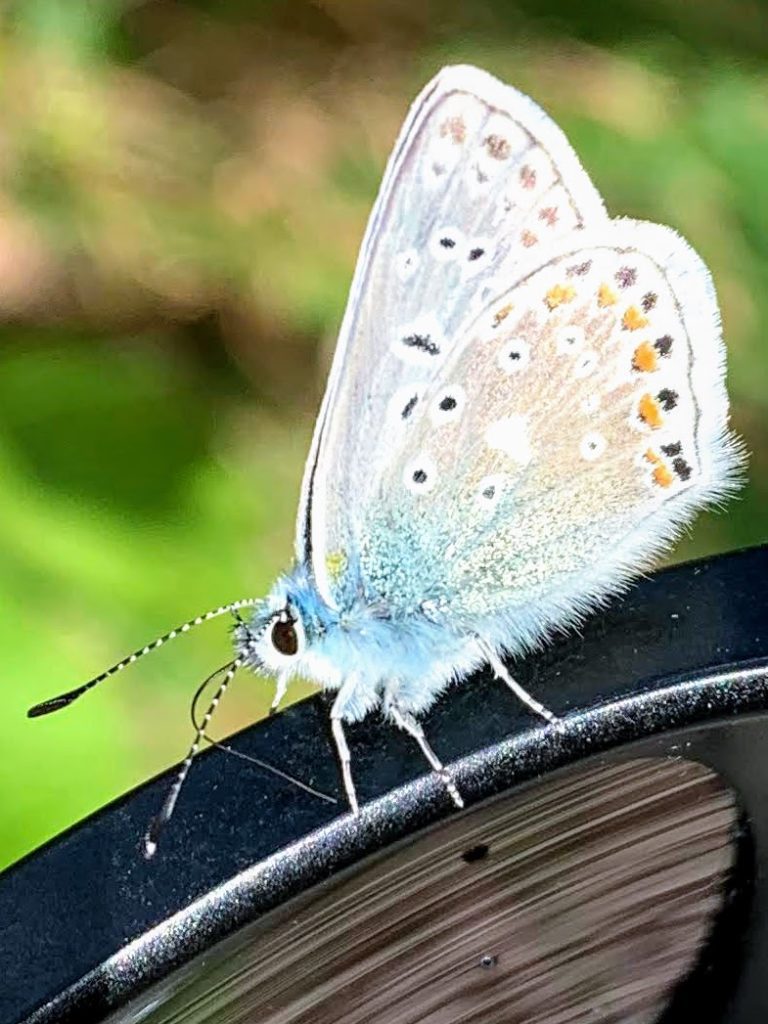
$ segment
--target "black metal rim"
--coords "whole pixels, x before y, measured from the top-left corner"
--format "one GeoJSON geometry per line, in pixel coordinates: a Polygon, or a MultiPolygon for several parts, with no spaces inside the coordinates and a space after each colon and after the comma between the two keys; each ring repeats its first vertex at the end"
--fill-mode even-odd
{"type": "MultiPolygon", "coordinates": [[[[265,776],[246,773],[218,750],[202,757],[157,862],[144,863],[137,848],[146,821],[162,799],[168,776],[157,778],[75,827],[0,876],[0,919],[10,923],[0,936],[0,966],[11,985],[0,999],[1,1024],[97,1021],[140,991],[267,910],[456,812],[437,781],[428,775],[405,738],[369,719],[351,733],[356,772],[367,805],[358,819],[265,776]]],[[[569,765],[592,759],[647,755],[692,757],[714,768],[738,792],[750,830],[753,862],[765,865],[768,847],[768,771],[760,764],[768,727],[768,547],[670,569],[649,579],[586,626],[582,637],[569,636],[514,667],[519,678],[567,720],[562,735],[539,727],[485,674],[450,692],[427,721],[430,736],[449,762],[470,805],[569,765]]],[[[326,723],[327,702],[319,696],[240,733],[234,742],[246,751],[276,762],[324,789],[338,790],[326,723]]],[[[751,893],[751,915],[739,943],[739,983],[728,1008],[729,1022],[753,1020],[745,1014],[768,1008],[768,994],[758,966],[768,958],[768,892],[757,871],[751,893]]],[[[742,864],[743,889],[752,882],[742,864]]]]}

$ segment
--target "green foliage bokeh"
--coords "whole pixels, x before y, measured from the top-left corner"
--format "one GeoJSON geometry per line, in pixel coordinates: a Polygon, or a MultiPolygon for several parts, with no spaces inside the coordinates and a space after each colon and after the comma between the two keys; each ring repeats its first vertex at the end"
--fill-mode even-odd
{"type": "MultiPolygon", "coordinates": [[[[175,643],[63,714],[29,723],[26,706],[81,681],[172,625],[231,598],[261,594],[288,561],[302,465],[361,234],[389,148],[412,96],[444,62],[477,62],[532,95],[563,125],[612,211],[671,224],[689,238],[712,268],[723,307],[735,424],[752,452],[749,487],[726,514],[703,516],[675,557],[709,553],[764,540],[768,491],[768,376],[764,333],[768,297],[768,12],[747,2],[688,5],[667,0],[586,4],[439,0],[422,6],[397,0],[303,2],[19,0],[0,11],[0,626],[6,723],[0,767],[0,867],[181,755],[189,738],[187,704],[197,682],[228,655],[227,629],[221,622],[175,643]]],[[[270,696],[263,682],[244,676],[222,709],[217,730],[224,734],[265,712],[270,696]]]]}

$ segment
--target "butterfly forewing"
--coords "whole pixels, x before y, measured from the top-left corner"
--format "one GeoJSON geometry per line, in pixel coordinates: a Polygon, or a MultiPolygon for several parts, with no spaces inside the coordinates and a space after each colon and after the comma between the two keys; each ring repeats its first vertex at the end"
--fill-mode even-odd
{"type": "MultiPolygon", "coordinates": [[[[576,234],[540,267],[489,303],[464,333],[410,418],[405,442],[383,474],[380,500],[367,509],[362,552],[363,576],[368,587],[397,613],[420,609],[456,624],[509,611],[522,632],[565,622],[611,590],[667,542],[694,509],[726,492],[734,463],[726,430],[727,404],[722,379],[722,352],[717,308],[706,269],[689,247],[668,228],[617,220],[576,234]]],[[[395,428],[393,410],[385,431],[395,428]]]]}
{"type": "Polygon", "coordinates": [[[397,143],[364,241],[330,380],[305,478],[297,541],[299,558],[310,560],[319,590],[332,604],[361,541],[362,511],[381,501],[384,476],[400,446],[408,444],[409,423],[424,399],[425,388],[450,358],[468,318],[519,274],[520,268],[555,241],[585,225],[605,222],[603,203],[558,127],[525,96],[473,68],[450,68],[440,73],[419,97],[397,143]]]}

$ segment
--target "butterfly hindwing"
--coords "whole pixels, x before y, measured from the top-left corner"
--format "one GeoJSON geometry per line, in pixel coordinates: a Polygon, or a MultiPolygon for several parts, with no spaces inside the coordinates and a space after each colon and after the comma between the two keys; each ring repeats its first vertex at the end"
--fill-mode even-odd
{"type": "MultiPolygon", "coordinates": [[[[729,491],[735,460],[728,431],[718,311],[708,272],[696,255],[670,228],[621,220],[573,234],[552,256],[485,307],[468,328],[409,415],[404,442],[383,475],[379,501],[367,508],[361,566],[366,585],[397,613],[421,609],[458,627],[509,612],[503,636],[529,640],[548,625],[563,625],[623,581],[670,540],[696,509],[729,491]]],[[[401,427],[393,409],[384,429],[388,436],[401,427]]]]}
{"type": "Polygon", "coordinates": [[[519,272],[519,268],[557,240],[587,224],[596,225],[607,220],[602,201],[559,128],[526,97],[476,68],[446,68],[428,85],[417,100],[396,144],[362,247],[331,375],[307,466],[297,529],[298,558],[309,563],[322,596],[333,605],[337,582],[360,544],[363,511],[380,500],[383,476],[405,434],[401,432],[426,387],[448,358],[460,337],[462,324],[519,272]]]}

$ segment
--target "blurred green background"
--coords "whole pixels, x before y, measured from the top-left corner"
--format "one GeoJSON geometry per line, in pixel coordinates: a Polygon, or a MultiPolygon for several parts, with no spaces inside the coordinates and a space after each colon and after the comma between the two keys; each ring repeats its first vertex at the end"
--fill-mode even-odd
{"type": "MultiPolygon", "coordinates": [[[[476,62],[532,95],[564,126],[612,211],[669,223],[688,237],[713,269],[723,308],[735,423],[752,452],[749,489],[725,514],[702,517],[675,557],[705,554],[765,540],[768,491],[768,371],[768,12],[762,3],[732,2],[508,0],[373,0],[196,0],[23,0],[0,9],[0,631],[5,724],[0,762],[0,866],[181,756],[189,739],[188,702],[199,679],[228,656],[227,626],[220,621],[170,646],[68,711],[32,723],[23,716],[28,705],[80,682],[172,625],[237,596],[260,595],[289,560],[300,474],[361,235],[389,148],[413,95],[443,63],[476,62]]],[[[269,694],[262,681],[243,676],[217,716],[220,736],[264,713],[269,694]]]]}

